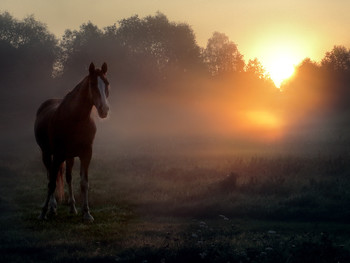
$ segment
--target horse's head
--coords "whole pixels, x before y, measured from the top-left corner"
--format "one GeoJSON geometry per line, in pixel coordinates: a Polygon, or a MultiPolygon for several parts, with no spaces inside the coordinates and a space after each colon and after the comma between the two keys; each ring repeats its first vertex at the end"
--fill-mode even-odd
{"type": "Polygon", "coordinates": [[[109,83],[106,77],[107,69],[107,64],[103,62],[101,69],[96,69],[93,63],[91,63],[89,69],[89,88],[91,92],[92,100],[93,104],[96,108],[98,112],[99,117],[104,118],[106,118],[108,114],[109,108],[107,100],[107,98],[109,95],[109,83]]]}

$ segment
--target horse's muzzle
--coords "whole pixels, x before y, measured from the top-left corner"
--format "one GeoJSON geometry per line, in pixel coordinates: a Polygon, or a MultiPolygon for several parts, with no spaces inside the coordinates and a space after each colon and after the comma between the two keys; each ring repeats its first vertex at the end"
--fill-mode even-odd
{"type": "Polygon", "coordinates": [[[98,114],[100,118],[106,118],[108,115],[109,108],[106,104],[105,106],[99,107],[97,108],[98,114]]]}

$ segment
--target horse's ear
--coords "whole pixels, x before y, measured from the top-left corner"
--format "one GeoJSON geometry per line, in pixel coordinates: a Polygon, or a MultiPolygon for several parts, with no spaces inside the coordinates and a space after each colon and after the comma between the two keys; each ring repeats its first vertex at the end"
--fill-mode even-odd
{"type": "Polygon", "coordinates": [[[104,62],[101,68],[104,75],[105,73],[106,75],[107,70],[107,66],[106,62],[104,62]]]}
{"type": "Polygon", "coordinates": [[[91,62],[90,66],[89,67],[89,72],[91,76],[95,71],[95,67],[93,63],[91,62]]]}

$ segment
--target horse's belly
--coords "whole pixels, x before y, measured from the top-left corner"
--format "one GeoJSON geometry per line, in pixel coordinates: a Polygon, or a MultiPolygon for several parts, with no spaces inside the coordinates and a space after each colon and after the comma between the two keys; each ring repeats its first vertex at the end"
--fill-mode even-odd
{"type": "Polygon", "coordinates": [[[88,122],[90,123],[82,123],[79,125],[69,125],[63,130],[55,136],[56,140],[54,141],[54,145],[55,151],[63,154],[66,158],[70,158],[79,156],[85,152],[91,150],[96,131],[95,123],[88,122]]]}

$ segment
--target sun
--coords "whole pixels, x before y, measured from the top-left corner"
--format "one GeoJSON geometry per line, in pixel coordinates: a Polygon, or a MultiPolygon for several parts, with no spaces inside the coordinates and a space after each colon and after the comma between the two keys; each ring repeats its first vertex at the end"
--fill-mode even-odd
{"type": "Polygon", "coordinates": [[[293,74],[295,70],[295,59],[292,55],[285,53],[283,54],[278,54],[271,56],[266,66],[266,69],[277,88],[281,88],[280,87],[283,81],[291,77],[293,74]]]}
{"type": "Polygon", "coordinates": [[[263,66],[265,70],[273,81],[276,87],[280,88],[282,83],[293,75],[295,68],[304,58],[307,50],[306,45],[303,41],[298,35],[294,34],[290,36],[283,32],[275,32],[275,34],[267,35],[259,41],[259,45],[256,46],[253,50],[257,55],[263,66]]]}

